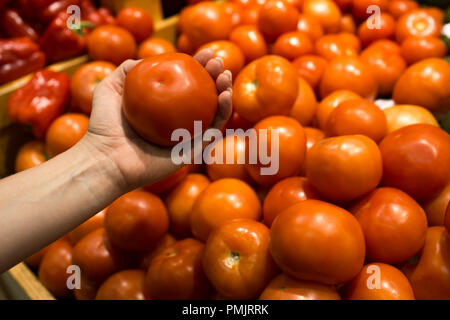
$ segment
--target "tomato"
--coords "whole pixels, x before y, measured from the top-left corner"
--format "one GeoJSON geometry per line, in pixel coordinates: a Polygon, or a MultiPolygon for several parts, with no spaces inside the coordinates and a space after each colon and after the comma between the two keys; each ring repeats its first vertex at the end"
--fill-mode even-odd
{"type": "Polygon", "coordinates": [[[206,167],[209,178],[213,181],[225,178],[232,178],[249,181],[249,176],[245,168],[246,156],[246,146],[245,137],[240,135],[229,135],[224,138],[219,140],[212,145],[213,151],[211,151],[211,155],[206,159],[208,162],[206,167]],[[219,150],[223,151],[221,156],[219,150]]]}
{"type": "Polygon", "coordinates": [[[47,132],[45,141],[46,147],[46,152],[49,157],[53,157],[69,149],[77,143],[84,135],[87,131],[88,128],[89,118],[83,114],[68,113],[60,116],[52,123],[47,132]]]}
{"type": "Polygon", "coordinates": [[[259,220],[261,216],[261,204],[254,190],[243,181],[235,179],[228,178],[212,182],[200,195],[195,202],[190,215],[191,229],[194,236],[199,240],[206,241],[209,235],[213,229],[231,220],[239,218],[245,218],[259,220]]]}
{"type": "Polygon", "coordinates": [[[104,228],[100,228],[93,231],[79,241],[75,246],[73,250],[73,258],[71,263],[79,266],[82,274],[88,279],[95,283],[101,283],[112,274],[129,266],[131,261],[130,257],[123,251],[112,244],[106,233],[104,228]]]}
{"type": "Polygon", "coordinates": [[[327,136],[337,136],[357,134],[365,135],[378,143],[387,133],[387,122],[386,117],[382,110],[373,102],[360,98],[345,101],[338,105],[330,114],[325,126],[325,132],[327,136]]]}
{"type": "Polygon", "coordinates": [[[226,126],[226,129],[235,129],[233,130],[240,129],[247,130],[253,126],[253,123],[249,121],[242,118],[237,112],[233,112],[231,117],[228,122],[226,126]]]}
{"type": "Polygon", "coordinates": [[[306,164],[310,149],[320,140],[324,139],[325,137],[325,133],[321,130],[316,128],[310,127],[304,127],[304,129],[306,140],[306,147],[305,160],[302,166],[302,168],[300,173],[301,177],[306,175],[306,164]]]}
{"type": "Polygon", "coordinates": [[[357,220],[347,211],[334,205],[318,200],[304,200],[290,207],[279,214],[273,223],[270,232],[271,239],[270,251],[275,261],[284,273],[297,279],[315,281],[326,284],[336,284],[348,281],[358,274],[363,267],[365,252],[364,238],[362,230],[357,220]]]}
{"type": "Polygon", "coordinates": [[[443,23],[445,19],[445,11],[437,7],[426,6],[421,9],[430,15],[439,23],[443,23]]]}
{"type": "Polygon", "coordinates": [[[385,13],[381,13],[378,18],[377,23],[379,23],[379,27],[375,28],[370,24],[368,20],[362,22],[358,29],[358,35],[360,39],[363,46],[366,47],[371,43],[377,40],[384,39],[393,39],[395,32],[395,19],[389,14],[385,13]]]}
{"type": "Polygon", "coordinates": [[[383,159],[383,185],[388,186],[395,187],[404,191],[418,201],[429,199],[439,193],[446,185],[450,179],[450,136],[443,130],[427,124],[414,124],[399,129],[387,135],[380,144],[380,148],[383,159]]]}
{"type": "Polygon", "coordinates": [[[129,31],[134,37],[137,42],[140,42],[148,38],[152,35],[154,27],[152,18],[148,12],[140,8],[136,7],[126,7],[119,11],[117,15],[117,21],[118,25],[129,31]]]}
{"type": "Polygon", "coordinates": [[[426,109],[422,107],[413,105],[395,105],[395,106],[382,110],[385,114],[387,119],[387,125],[388,133],[392,132],[403,127],[413,124],[419,124],[419,123],[432,125],[439,128],[439,125],[433,114],[426,109]]]}
{"type": "Polygon", "coordinates": [[[427,231],[426,240],[417,264],[406,266],[403,270],[412,285],[416,299],[421,300],[450,300],[450,259],[448,254],[450,251],[450,234],[446,232],[444,227],[430,227],[427,231]]]}
{"type": "Polygon", "coordinates": [[[300,11],[302,8],[302,7],[304,0],[284,0],[288,3],[293,6],[300,11]]]}
{"type": "Polygon", "coordinates": [[[289,115],[297,120],[300,124],[305,125],[310,125],[315,115],[317,109],[318,103],[313,90],[306,80],[299,77],[299,90],[297,98],[291,110],[289,115]]]}
{"type": "Polygon", "coordinates": [[[294,7],[285,1],[279,0],[271,0],[262,6],[259,12],[258,23],[258,27],[261,32],[270,42],[274,40],[283,33],[296,30],[299,16],[299,11],[294,7]]]}
{"type": "Polygon", "coordinates": [[[322,75],[328,63],[325,59],[319,56],[313,55],[305,55],[293,60],[292,65],[298,70],[298,74],[305,80],[309,83],[313,90],[317,92],[322,75]]]}
{"type": "Polygon", "coordinates": [[[235,80],[233,87],[233,105],[237,113],[243,118],[254,123],[268,116],[280,114],[281,115],[287,115],[292,107],[298,95],[298,76],[296,70],[289,61],[281,57],[275,56],[266,56],[252,62],[242,70],[235,80]]]}
{"type": "Polygon", "coordinates": [[[20,172],[29,169],[45,162],[47,158],[45,151],[45,145],[40,141],[36,140],[32,140],[23,145],[19,150],[16,156],[15,163],[15,171],[20,172]]]}
{"type": "Polygon", "coordinates": [[[190,220],[190,213],[193,207],[195,201],[201,193],[209,184],[208,178],[201,174],[189,174],[167,195],[165,202],[167,209],[170,222],[170,230],[175,234],[184,237],[191,235],[190,220]]]}
{"type": "Polygon", "coordinates": [[[351,14],[344,14],[346,15],[342,15],[340,23],[340,31],[354,34],[356,33],[356,25],[354,20],[351,14]]]}
{"type": "Polygon", "coordinates": [[[241,49],[247,63],[259,58],[267,54],[268,50],[267,45],[264,38],[257,28],[256,26],[248,25],[244,25],[236,28],[231,32],[230,37],[230,41],[237,45],[241,49]]]}
{"type": "Polygon", "coordinates": [[[372,263],[364,266],[360,273],[351,281],[346,290],[345,297],[348,300],[414,300],[414,293],[410,283],[404,274],[396,268],[388,264],[380,263],[372,263]]]}
{"type": "Polygon", "coordinates": [[[427,215],[428,221],[428,226],[440,226],[444,225],[449,218],[448,217],[446,221],[446,213],[447,205],[450,200],[450,184],[449,182],[443,190],[435,197],[428,201],[423,204],[423,207],[427,215]]]}
{"type": "Polygon", "coordinates": [[[97,300],[146,300],[150,298],[145,286],[145,272],[140,270],[133,270],[131,269],[118,272],[109,277],[99,288],[95,298],[97,300]]]}
{"type": "Polygon", "coordinates": [[[400,45],[395,42],[391,40],[386,39],[382,39],[374,42],[369,45],[363,52],[368,51],[372,49],[385,51],[391,54],[395,54],[400,55],[400,45]]]}
{"type": "Polygon", "coordinates": [[[244,10],[242,14],[242,24],[245,25],[251,25],[256,26],[258,25],[259,13],[261,6],[259,5],[251,5],[244,10]]]}
{"type": "Polygon", "coordinates": [[[308,35],[300,31],[293,31],[285,33],[278,37],[272,49],[272,53],[283,57],[287,59],[292,60],[303,55],[312,53],[314,49],[313,44],[308,35]]]}
{"type": "Polygon", "coordinates": [[[358,40],[356,36],[352,35],[350,36],[355,38],[358,44],[351,43],[344,38],[350,34],[340,33],[338,34],[328,34],[323,36],[316,41],[315,46],[315,52],[319,55],[328,60],[331,60],[337,57],[343,57],[341,56],[350,57],[357,57],[360,45],[358,40]]]}
{"type": "Polygon", "coordinates": [[[416,1],[408,0],[393,0],[389,2],[388,7],[388,12],[396,19],[397,19],[404,14],[419,7],[418,3],[416,1]]]}
{"type": "Polygon", "coordinates": [[[324,130],[329,116],[334,109],[340,104],[345,101],[355,99],[362,98],[358,94],[352,91],[348,90],[337,90],[324,98],[319,104],[317,109],[316,116],[319,128],[324,130]]]}
{"type": "Polygon", "coordinates": [[[352,2],[352,0],[334,0],[334,1],[339,7],[343,12],[346,11],[347,11],[351,8],[352,2]]]}
{"type": "Polygon", "coordinates": [[[86,64],[80,67],[74,74],[71,81],[71,96],[76,106],[84,113],[89,114],[91,113],[93,92],[98,83],[100,82],[114,71],[117,68],[111,63],[103,61],[94,61],[86,64]]]}
{"type": "Polygon", "coordinates": [[[39,267],[44,256],[48,250],[48,249],[50,245],[49,245],[38,251],[25,259],[24,260],[28,267],[35,269],[39,268],[39,267]]]}
{"type": "Polygon", "coordinates": [[[73,264],[72,262],[73,248],[69,241],[65,239],[59,239],[49,246],[40,264],[38,274],[40,282],[57,298],[70,298],[72,294],[67,285],[67,279],[69,275],[66,271],[69,266],[73,264]]]}
{"type": "Polygon", "coordinates": [[[397,42],[401,43],[404,40],[409,36],[419,36],[426,37],[430,36],[435,37],[439,37],[442,29],[442,22],[436,20],[430,13],[423,9],[416,9],[407,12],[398,19],[396,26],[396,31],[395,33],[397,42]]]}
{"type": "Polygon", "coordinates": [[[234,3],[241,5],[244,9],[248,9],[248,8],[256,5],[260,6],[264,4],[267,0],[230,0],[234,3]]]}
{"type": "Polygon", "coordinates": [[[445,227],[448,234],[450,234],[450,200],[447,206],[445,217],[445,227]]]}
{"type": "Polygon", "coordinates": [[[307,179],[303,177],[291,177],[280,181],[271,188],[264,200],[263,209],[264,223],[269,227],[271,226],[276,216],[282,212],[282,211],[299,202],[310,199],[320,199],[319,195],[309,183],[307,179]]]}
{"type": "Polygon", "coordinates": [[[439,109],[448,110],[450,103],[450,73],[450,64],[443,59],[431,58],[419,62],[409,67],[399,78],[394,88],[393,95],[394,101],[398,104],[412,104],[421,106],[433,111],[438,111],[439,109]]]}
{"type": "Polygon", "coordinates": [[[380,182],[382,175],[382,160],[379,148],[373,140],[365,136],[359,135],[348,135],[324,139],[317,142],[309,151],[306,167],[306,175],[310,183],[319,193],[332,200],[337,201],[347,201],[356,199],[373,190],[380,182]]]}
{"type": "Polygon", "coordinates": [[[193,44],[191,40],[187,35],[183,33],[184,34],[180,34],[177,40],[177,49],[179,52],[191,55],[192,54],[195,52],[195,49],[193,44]]]}
{"type": "Polygon", "coordinates": [[[104,227],[105,210],[103,210],[93,216],[71,231],[68,234],[69,239],[75,244],[79,241],[84,237],[93,231],[104,227]]]}
{"type": "Polygon", "coordinates": [[[171,136],[174,130],[181,128],[188,130],[192,136],[194,129],[194,121],[202,121],[202,125],[205,130],[210,126],[217,110],[217,92],[215,82],[202,65],[190,56],[179,53],[170,53],[162,55],[146,58],[130,71],[127,75],[124,88],[124,104],[123,108],[125,116],[132,127],[145,139],[158,145],[169,146],[176,145],[178,141],[171,141],[171,136]]]}
{"type": "Polygon", "coordinates": [[[177,242],[167,248],[160,254],[154,258],[149,267],[146,277],[146,284],[148,289],[151,293],[153,299],[170,300],[182,300],[205,299],[209,294],[211,289],[202,266],[202,256],[204,255],[205,245],[197,240],[188,238],[177,242]]]}
{"type": "Polygon", "coordinates": [[[440,39],[436,37],[425,37],[409,36],[402,42],[401,47],[401,53],[404,58],[408,64],[412,64],[424,59],[431,58],[442,58],[446,56],[447,52],[447,48],[444,42],[440,39]]]}
{"type": "Polygon", "coordinates": [[[262,300],[339,300],[341,299],[335,288],[332,286],[310,281],[303,281],[292,278],[282,273],[273,279],[264,290],[259,299],[262,300]]]}
{"type": "Polygon", "coordinates": [[[137,55],[138,59],[142,59],[166,53],[172,53],[176,52],[176,48],[174,47],[172,43],[162,38],[152,37],[142,42],[139,47],[137,55]]]}
{"type": "Polygon", "coordinates": [[[160,239],[167,233],[169,226],[169,221],[166,207],[159,197],[151,193],[145,191],[135,190],[124,195],[114,201],[107,209],[104,222],[106,231],[111,241],[118,247],[130,251],[144,251],[149,249],[160,239]]]}
{"type": "Polygon", "coordinates": [[[231,2],[224,2],[225,10],[231,16],[232,28],[236,27],[242,23],[242,16],[244,11],[241,5],[236,4],[231,2]]]}
{"type": "Polygon", "coordinates": [[[150,264],[153,259],[160,254],[167,248],[172,245],[177,241],[174,236],[168,233],[166,233],[149,251],[136,257],[135,265],[141,269],[147,271],[150,264]]]}
{"type": "Polygon", "coordinates": [[[127,59],[133,59],[136,54],[136,43],[131,33],[120,27],[112,25],[104,25],[96,28],[93,32],[89,34],[87,42],[88,52],[90,56],[93,60],[102,60],[110,62],[116,65],[119,65],[127,59]]]}
{"type": "Polygon", "coordinates": [[[319,21],[323,28],[325,33],[334,33],[339,31],[340,25],[341,16],[341,12],[338,6],[331,0],[305,0],[303,4],[303,14],[314,17],[319,21]]]}
{"type": "Polygon", "coordinates": [[[207,240],[203,257],[203,267],[208,278],[214,287],[220,294],[228,299],[256,299],[261,293],[270,280],[277,274],[278,270],[269,252],[269,244],[270,230],[263,224],[254,220],[244,219],[238,219],[222,225],[213,231],[207,240]]]}
{"type": "Polygon", "coordinates": [[[258,155],[256,163],[247,163],[246,168],[252,179],[262,186],[270,186],[283,179],[288,177],[297,175],[301,169],[305,155],[306,143],[304,131],[300,123],[294,119],[284,116],[272,116],[264,119],[259,122],[253,127],[256,131],[257,139],[248,141],[247,146],[248,154],[250,155],[258,150],[258,155]],[[261,151],[262,145],[265,145],[267,152],[261,151]],[[263,157],[271,157],[270,162],[266,164],[267,160],[263,157]],[[272,141],[273,134],[277,140],[272,141]],[[274,146],[279,149],[271,151],[274,146]]]}
{"type": "Polygon", "coordinates": [[[322,98],[337,90],[344,89],[351,90],[366,99],[373,100],[376,96],[378,84],[370,67],[366,65],[358,59],[353,57],[339,57],[329,62],[323,73],[320,85],[320,94],[322,98]]]}
{"type": "Polygon", "coordinates": [[[323,36],[324,33],[323,28],[320,22],[316,17],[308,15],[302,14],[300,14],[299,19],[297,25],[297,30],[306,34],[310,37],[312,41],[314,41],[323,36]]]}
{"type": "Polygon", "coordinates": [[[353,0],[352,3],[352,13],[355,18],[361,20],[367,19],[368,18],[376,12],[370,10],[368,14],[368,11],[367,13],[369,6],[375,5],[379,8],[381,12],[385,12],[387,9],[389,2],[389,0],[353,0]]]}
{"type": "Polygon", "coordinates": [[[100,284],[94,281],[92,281],[88,279],[82,274],[80,278],[80,288],[78,289],[76,288],[73,290],[74,294],[76,300],[94,300],[96,296],[100,284]]]}
{"type": "Polygon", "coordinates": [[[157,195],[163,194],[169,191],[173,188],[185,178],[192,168],[192,166],[188,165],[186,165],[174,173],[167,177],[161,180],[150,185],[145,186],[144,189],[152,193],[159,194],[157,195]]]}
{"type": "Polygon", "coordinates": [[[214,57],[218,57],[222,58],[224,66],[224,70],[229,70],[235,78],[240,70],[244,67],[245,61],[245,57],[242,50],[237,45],[229,41],[221,40],[208,43],[200,47],[198,50],[208,49],[212,49],[214,52],[214,57]]]}

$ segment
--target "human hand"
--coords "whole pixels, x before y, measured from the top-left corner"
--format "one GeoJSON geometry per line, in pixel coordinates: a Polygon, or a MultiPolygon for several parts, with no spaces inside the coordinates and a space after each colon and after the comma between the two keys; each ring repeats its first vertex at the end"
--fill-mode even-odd
{"type": "MultiPolygon", "coordinates": [[[[180,169],[181,165],[175,165],[171,159],[171,148],[157,146],[142,139],[129,125],[125,118],[122,110],[123,102],[124,81],[128,72],[141,61],[128,60],[121,65],[109,76],[97,85],[93,97],[93,105],[88,132],[81,142],[87,144],[99,151],[100,156],[104,156],[110,159],[116,170],[118,177],[112,177],[117,179],[127,191],[159,181],[180,169]]],[[[213,50],[207,49],[197,53],[194,58],[204,66],[216,83],[218,94],[218,111],[211,126],[218,129],[222,129],[232,114],[232,84],[231,73],[227,71],[223,72],[223,62],[218,59],[213,59],[213,50]]]]}

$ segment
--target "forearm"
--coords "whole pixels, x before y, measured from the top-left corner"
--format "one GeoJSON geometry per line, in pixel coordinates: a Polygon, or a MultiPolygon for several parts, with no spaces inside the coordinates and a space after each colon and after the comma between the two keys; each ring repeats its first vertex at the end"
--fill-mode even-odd
{"type": "Polygon", "coordinates": [[[0,180],[0,236],[0,273],[68,232],[93,215],[103,209],[119,196],[128,191],[121,178],[120,174],[112,161],[84,140],[71,149],[39,166],[0,180]]]}

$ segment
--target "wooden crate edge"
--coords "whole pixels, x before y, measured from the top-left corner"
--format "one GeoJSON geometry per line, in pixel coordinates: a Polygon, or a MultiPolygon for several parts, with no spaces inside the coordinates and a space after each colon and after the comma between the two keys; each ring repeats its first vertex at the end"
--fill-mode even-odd
{"type": "Polygon", "coordinates": [[[29,297],[30,299],[35,300],[55,300],[54,296],[46,289],[32,271],[22,262],[10,269],[8,272],[15,281],[16,281],[29,297]]]}

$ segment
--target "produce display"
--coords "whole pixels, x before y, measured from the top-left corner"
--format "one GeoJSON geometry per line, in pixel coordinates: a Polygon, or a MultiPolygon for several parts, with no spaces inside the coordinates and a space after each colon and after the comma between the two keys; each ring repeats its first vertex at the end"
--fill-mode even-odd
{"type": "Polygon", "coordinates": [[[450,6],[410,0],[253,0],[187,1],[178,16],[176,43],[153,36],[156,27],[150,13],[138,7],[126,7],[114,13],[89,0],[69,1],[19,1],[0,1],[0,85],[32,73],[30,81],[12,93],[4,107],[11,121],[30,130],[34,138],[21,147],[15,158],[16,173],[37,166],[74,146],[88,130],[94,91],[97,85],[127,59],[143,59],[126,76],[123,95],[123,119],[146,141],[162,148],[173,148],[172,132],[181,128],[194,136],[194,121],[202,121],[202,133],[210,127],[219,109],[216,84],[205,68],[191,56],[210,48],[233,80],[233,113],[220,138],[210,143],[221,162],[189,163],[165,179],[122,195],[103,210],[61,238],[25,260],[43,284],[57,299],[150,300],[260,299],[265,300],[450,300],[450,6]],[[46,69],[45,65],[86,54],[91,58],[71,75],[46,69]],[[70,15],[66,10],[71,4],[81,8],[81,28],[72,30],[66,23],[70,15]],[[67,268],[74,265],[81,269],[81,287],[73,289],[67,287],[67,268]],[[252,162],[251,149],[260,152],[252,162]]]}

